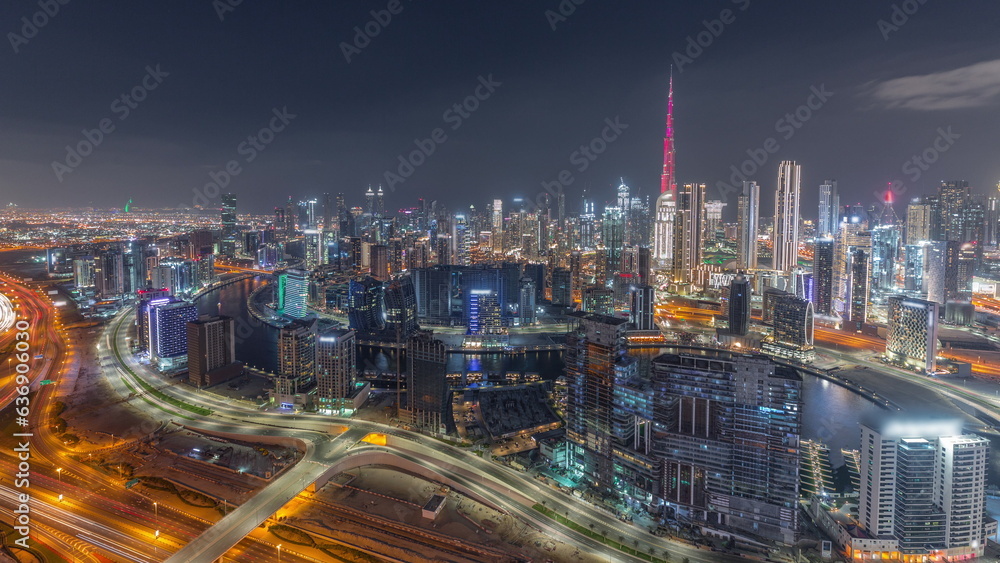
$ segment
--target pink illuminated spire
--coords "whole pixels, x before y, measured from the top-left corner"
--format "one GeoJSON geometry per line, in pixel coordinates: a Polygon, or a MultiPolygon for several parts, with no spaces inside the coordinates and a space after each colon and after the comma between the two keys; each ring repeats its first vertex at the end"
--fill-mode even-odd
{"type": "Polygon", "coordinates": [[[661,193],[668,191],[676,191],[673,121],[672,115],[673,109],[673,95],[672,72],[672,65],[668,98],[668,106],[664,144],[663,171],[661,177],[661,193]]]}

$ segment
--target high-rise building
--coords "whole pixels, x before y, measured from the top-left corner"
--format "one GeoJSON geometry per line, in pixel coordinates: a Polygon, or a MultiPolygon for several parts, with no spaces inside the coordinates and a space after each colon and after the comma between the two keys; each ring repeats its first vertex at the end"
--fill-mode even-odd
{"type": "Polygon", "coordinates": [[[849,253],[849,296],[845,327],[855,331],[860,331],[867,320],[868,306],[870,298],[871,265],[870,254],[867,249],[856,247],[849,253]]]}
{"type": "Polygon", "coordinates": [[[821,236],[834,234],[839,225],[839,194],[836,180],[825,180],[819,187],[819,199],[818,220],[816,231],[817,235],[821,236]]]}
{"type": "Polygon", "coordinates": [[[782,161],[779,166],[778,179],[778,185],[775,198],[775,210],[773,228],[773,259],[772,269],[780,271],[790,271],[798,264],[798,254],[799,232],[801,166],[792,161],[782,161]]]}
{"type": "Polygon", "coordinates": [[[653,287],[648,285],[638,285],[631,288],[630,293],[629,322],[634,329],[646,331],[651,330],[656,330],[655,317],[655,291],[653,287]]]}
{"type": "Polygon", "coordinates": [[[674,132],[673,127],[673,89],[672,72],[671,72],[668,95],[666,123],[663,154],[663,169],[661,175],[661,193],[676,192],[675,164],[674,132]]]}
{"type": "Polygon", "coordinates": [[[449,387],[446,376],[447,357],[445,343],[433,337],[431,331],[420,331],[408,340],[406,349],[407,357],[407,388],[408,410],[413,424],[438,431],[444,428],[449,416],[451,402],[448,398],[449,387]]]}
{"type": "Polygon", "coordinates": [[[658,269],[664,269],[672,272],[673,268],[674,236],[674,225],[676,214],[675,190],[669,190],[662,193],[657,199],[655,205],[653,259],[658,269]]]}
{"type": "Polygon", "coordinates": [[[101,251],[95,258],[93,272],[98,296],[104,299],[114,299],[122,296],[125,290],[124,259],[121,247],[116,246],[101,251]]]}
{"type": "Polygon", "coordinates": [[[674,223],[674,234],[673,238],[674,246],[672,262],[673,266],[673,281],[680,283],[689,283],[695,281],[695,271],[702,263],[702,220],[703,206],[706,184],[685,184],[676,194],[676,209],[674,223]]]}
{"type": "Polygon", "coordinates": [[[529,277],[523,277],[520,282],[518,305],[518,324],[521,326],[529,326],[534,324],[537,316],[536,303],[536,296],[537,294],[534,280],[529,277]]]}
{"type": "Polygon", "coordinates": [[[503,251],[503,207],[502,200],[494,198],[492,206],[490,240],[492,249],[495,254],[501,254],[503,251]]]}
{"type": "Polygon", "coordinates": [[[151,301],[148,307],[149,354],[151,363],[156,366],[162,371],[169,371],[186,367],[188,358],[187,323],[198,319],[197,305],[179,300],[168,299],[164,301],[155,300],[151,301]]]}
{"type": "Polygon", "coordinates": [[[773,336],[770,342],[766,342],[761,346],[765,352],[784,357],[809,360],[814,356],[813,344],[814,330],[814,321],[813,304],[809,301],[788,293],[783,292],[772,295],[774,329],[773,336]]]}
{"type": "Polygon", "coordinates": [[[240,375],[242,371],[242,364],[236,362],[234,322],[232,318],[221,316],[204,316],[187,323],[187,335],[189,383],[197,387],[209,387],[229,380],[240,375]]]}
{"type": "Polygon", "coordinates": [[[871,241],[871,292],[873,301],[880,304],[886,296],[897,291],[897,266],[900,262],[901,240],[899,228],[895,225],[879,225],[872,230],[871,241]]]}
{"type": "Polygon", "coordinates": [[[325,255],[325,250],[322,245],[322,232],[315,229],[303,229],[303,235],[305,268],[309,270],[313,270],[323,263],[323,258],[325,255]]]}
{"type": "Polygon", "coordinates": [[[927,241],[932,240],[932,215],[935,207],[928,203],[923,203],[918,199],[916,199],[907,206],[906,231],[906,245],[915,245],[923,241],[927,241]]]}
{"type": "Polygon", "coordinates": [[[941,235],[939,240],[966,242],[963,238],[966,229],[965,220],[965,208],[970,204],[970,192],[968,182],[963,180],[954,180],[952,181],[943,181],[939,187],[938,194],[938,208],[940,219],[941,235]]]}
{"type": "Polygon", "coordinates": [[[399,275],[384,285],[383,296],[385,319],[385,326],[383,339],[394,341],[403,342],[418,329],[416,288],[410,275],[399,275]]]}
{"type": "Polygon", "coordinates": [[[158,304],[171,302],[169,289],[150,289],[137,291],[138,303],[136,307],[136,318],[135,322],[137,338],[137,347],[139,351],[148,352],[150,344],[149,337],[149,307],[154,301],[158,304]]]}
{"type": "Polygon", "coordinates": [[[83,290],[95,287],[95,277],[94,273],[95,267],[95,258],[92,256],[79,256],[73,260],[73,279],[75,288],[79,290],[83,290]]]}
{"type": "Polygon", "coordinates": [[[221,213],[222,233],[222,237],[226,239],[234,237],[236,233],[237,213],[236,208],[237,198],[235,194],[231,193],[227,193],[221,195],[222,208],[221,213]]]}
{"type": "Polygon", "coordinates": [[[375,193],[369,185],[365,194],[365,200],[366,204],[365,211],[370,217],[374,217],[376,208],[375,203],[375,193]]]}
{"type": "Polygon", "coordinates": [[[925,240],[922,244],[909,244],[904,247],[904,277],[903,290],[907,292],[920,293],[926,293],[925,288],[924,276],[925,260],[925,249],[931,244],[925,240]]]}
{"type": "Polygon", "coordinates": [[[349,327],[355,331],[360,339],[376,339],[381,337],[386,325],[386,321],[383,284],[371,277],[365,277],[359,280],[351,280],[349,284],[349,306],[348,310],[349,322],[349,327]]]}
{"type": "Polygon", "coordinates": [[[278,274],[277,300],[278,298],[277,313],[292,319],[301,319],[307,315],[307,303],[309,291],[309,275],[306,271],[298,269],[289,269],[278,274]]]}
{"type": "Polygon", "coordinates": [[[620,271],[624,246],[626,229],[625,212],[617,206],[607,206],[602,219],[602,241],[605,252],[605,271],[609,277],[615,272],[620,271]]]}
{"type": "MultiPolygon", "coordinates": [[[[794,544],[799,534],[799,489],[800,437],[802,426],[802,380],[795,370],[776,365],[770,358],[758,355],[716,353],[708,356],[688,354],[665,354],[653,359],[651,382],[652,404],[651,460],[660,467],[661,475],[654,497],[675,506],[686,517],[787,544],[794,544]]],[[[642,453],[625,449],[620,457],[637,457],[642,453]]],[[[567,417],[567,434],[572,434],[567,417]]]]}
{"type": "Polygon", "coordinates": [[[862,423],[860,461],[862,469],[859,502],[859,521],[869,536],[873,538],[895,540],[895,544],[880,552],[855,551],[865,559],[901,559],[907,561],[927,560],[931,557],[942,560],[966,560],[982,555],[986,542],[984,515],[985,511],[985,491],[989,449],[989,440],[975,435],[963,435],[961,422],[933,420],[905,421],[894,418],[876,424],[862,423]]]}
{"type": "Polygon", "coordinates": [[[745,270],[757,268],[757,240],[759,228],[759,210],[760,192],[757,183],[753,181],[744,181],[743,190],[738,199],[738,227],[737,250],[737,269],[745,270]]]}
{"type": "Polygon", "coordinates": [[[704,202],[704,215],[702,223],[702,238],[706,243],[715,241],[718,237],[722,223],[723,208],[728,204],[720,200],[708,200],[704,202]]]}
{"type": "Polygon", "coordinates": [[[356,341],[354,330],[330,329],[319,334],[316,339],[316,401],[318,409],[322,412],[343,414],[354,407],[350,399],[357,374],[356,341]]]}
{"type": "Polygon", "coordinates": [[[743,336],[748,335],[751,316],[751,290],[749,280],[741,274],[735,277],[731,283],[729,289],[729,299],[727,313],[729,324],[729,334],[743,336]]]}
{"type": "Polygon", "coordinates": [[[984,245],[989,246],[996,246],[1000,241],[1000,197],[995,196],[987,197],[985,209],[984,245]]]}
{"type": "Polygon", "coordinates": [[[294,398],[315,381],[316,369],[316,347],[317,323],[316,319],[298,319],[280,328],[278,338],[278,370],[275,379],[275,392],[278,402],[294,404],[294,398]]]}
{"type": "Polygon", "coordinates": [[[937,335],[939,311],[940,306],[938,302],[907,297],[903,295],[892,295],[887,298],[888,306],[886,344],[885,354],[887,359],[910,367],[919,369],[926,373],[933,373],[936,369],[937,335]]]}
{"type": "Polygon", "coordinates": [[[499,333],[502,326],[501,308],[496,292],[488,289],[472,289],[468,301],[469,306],[468,313],[468,334],[473,335],[495,334],[499,333]]]}
{"type": "Polygon", "coordinates": [[[834,259],[834,239],[826,237],[816,239],[814,247],[814,260],[813,269],[814,291],[812,299],[817,314],[830,317],[833,313],[833,281],[834,259]]]}
{"type": "Polygon", "coordinates": [[[928,300],[944,305],[947,300],[955,297],[958,289],[958,261],[960,248],[958,241],[933,241],[924,247],[924,289],[928,300]]]}
{"type": "Polygon", "coordinates": [[[613,405],[616,370],[635,369],[635,359],[627,356],[626,334],[627,320],[593,313],[575,312],[568,315],[577,323],[566,336],[565,371],[568,385],[565,421],[568,439],[577,465],[593,487],[603,492],[610,493],[615,490],[615,480],[612,431],[613,405]]]}
{"type": "Polygon", "coordinates": [[[572,306],[573,302],[572,295],[572,279],[571,270],[566,268],[555,268],[552,272],[552,288],[551,301],[554,306],[565,307],[572,306]]]}
{"type": "Polygon", "coordinates": [[[583,288],[581,303],[581,311],[604,315],[614,315],[614,293],[612,289],[595,285],[583,288]]]}
{"type": "Polygon", "coordinates": [[[373,245],[369,247],[371,275],[375,278],[384,281],[389,279],[389,247],[386,245],[373,245]]]}

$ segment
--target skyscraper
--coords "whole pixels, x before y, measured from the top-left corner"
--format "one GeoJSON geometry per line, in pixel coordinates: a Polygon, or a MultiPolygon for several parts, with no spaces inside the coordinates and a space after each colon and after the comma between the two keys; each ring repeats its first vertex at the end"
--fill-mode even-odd
{"type": "Polygon", "coordinates": [[[168,371],[185,367],[188,359],[187,323],[198,319],[196,304],[176,300],[152,300],[149,305],[148,323],[149,337],[148,336],[150,361],[161,371],[168,371]]]}
{"type": "Polygon", "coordinates": [[[934,210],[932,204],[922,203],[917,198],[907,206],[906,231],[906,245],[915,245],[922,241],[928,241],[932,239],[932,214],[934,210]]]}
{"type": "Polygon", "coordinates": [[[661,175],[661,193],[672,192],[676,192],[675,163],[674,136],[673,125],[673,90],[672,69],[671,71],[668,96],[667,112],[663,154],[663,169],[661,175]]]}
{"type": "Polygon", "coordinates": [[[657,268],[672,271],[674,244],[674,224],[676,211],[675,190],[669,190],[660,194],[655,203],[654,237],[653,258],[657,268]]]}
{"type": "Polygon", "coordinates": [[[221,195],[222,207],[221,213],[222,233],[222,238],[227,239],[234,237],[236,233],[237,213],[236,208],[237,198],[235,194],[231,193],[227,193],[221,195]]]}
{"type": "Polygon", "coordinates": [[[897,266],[900,262],[901,241],[899,227],[891,224],[877,226],[872,230],[871,243],[871,292],[873,301],[881,303],[885,296],[896,291],[896,278],[897,266]]]}
{"type": "Polygon", "coordinates": [[[408,408],[413,424],[438,431],[444,426],[449,414],[451,404],[448,398],[448,384],[446,376],[447,355],[445,345],[442,341],[435,339],[430,331],[420,331],[408,340],[406,349],[407,355],[407,390],[408,408]]]}
{"type": "Polygon", "coordinates": [[[239,376],[242,370],[242,364],[237,363],[235,357],[235,341],[234,322],[232,318],[221,316],[203,316],[195,320],[187,323],[187,334],[189,381],[191,385],[198,387],[209,387],[239,376]]]}
{"type": "Polygon", "coordinates": [[[389,247],[386,245],[373,245],[369,247],[370,255],[370,268],[372,277],[384,281],[389,279],[389,247]]]}
{"type": "Polygon", "coordinates": [[[629,321],[633,328],[640,330],[656,330],[655,317],[655,292],[653,287],[648,285],[640,285],[631,287],[630,298],[629,321]]]}
{"type": "Polygon", "coordinates": [[[582,311],[587,312],[610,316],[614,314],[614,293],[612,289],[596,285],[584,288],[582,292],[581,307],[582,311]]]}
{"type": "Polygon", "coordinates": [[[626,336],[627,320],[593,313],[575,312],[568,314],[577,324],[566,336],[565,372],[568,383],[565,421],[568,439],[577,465],[592,485],[603,492],[611,493],[615,488],[612,431],[613,399],[617,368],[622,370],[635,367],[635,360],[627,356],[626,336]]]}
{"type": "Polygon", "coordinates": [[[557,268],[552,271],[552,284],[551,301],[554,306],[565,307],[572,306],[572,283],[571,270],[564,268],[557,268]]]}
{"type": "Polygon", "coordinates": [[[743,190],[738,199],[738,229],[737,252],[737,269],[745,270],[757,268],[757,240],[759,228],[759,206],[760,194],[758,184],[753,181],[743,181],[743,190]]]}
{"type": "Polygon", "coordinates": [[[289,269],[278,274],[277,301],[278,299],[277,313],[293,319],[301,319],[307,315],[307,304],[309,289],[309,275],[306,271],[298,269],[289,269]]]}
{"type": "Polygon", "coordinates": [[[349,284],[349,305],[348,312],[350,328],[356,331],[359,339],[376,339],[381,337],[386,325],[386,317],[384,311],[384,291],[383,284],[371,277],[365,277],[360,280],[351,280],[349,284]]]}
{"type": "Polygon", "coordinates": [[[606,274],[609,278],[615,272],[620,271],[622,255],[625,239],[626,226],[624,213],[622,209],[616,206],[606,206],[602,221],[602,240],[605,251],[606,274]]]}
{"type": "Polygon", "coordinates": [[[847,316],[845,326],[855,331],[860,331],[867,320],[868,306],[870,298],[870,285],[871,277],[870,270],[871,266],[870,253],[867,249],[856,247],[849,253],[849,286],[850,296],[848,302],[847,316]]]}
{"type": "Polygon", "coordinates": [[[352,408],[353,403],[349,400],[356,377],[357,368],[356,351],[356,340],[354,331],[342,329],[329,329],[319,334],[316,340],[316,396],[317,406],[321,412],[344,413],[345,409],[352,408]]]}
{"type": "Polygon", "coordinates": [[[503,207],[502,200],[498,199],[494,199],[492,204],[491,227],[491,231],[490,240],[493,252],[500,255],[503,251],[503,207]]]}
{"type": "Polygon", "coordinates": [[[294,397],[313,382],[316,374],[316,320],[297,319],[279,329],[278,342],[278,370],[275,380],[275,391],[278,401],[284,403],[294,403],[294,397]]]}
{"type": "Polygon", "coordinates": [[[930,374],[936,370],[937,334],[939,310],[939,304],[933,301],[910,298],[903,295],[892,295],[887,298],[888,306],[886,344],[885,357],[890,360],[930,374]]]}
{"type": "MultiPolygon", "coordinates": [[[[770,342],[766,342],[761,346],[765,352],[779,356],[805,360],[811,359],[814,355],[813,345],[814,339],[814,313],[813,304],[809,301],[785,292],[779,292],[772,295],[774,333],[770,342]]],[[[765,292],[765,300],[769,294],[765,292]]],[[[765,304],[765,310],[770,305],[765,304]]]]}
{"type": "Polygon", "coordinates": [[[839,195],[836,180],[825,180],[819,187],[819,198],[818,221],[816,231],[817,235],[833,235],[839,224],[839,195]]]}
{"type": "Polygon", "coordinates": [[[940,240],[966,242],[963,238],[966,226],[964,220],[966,207],[970,202],[970,192],[968,182],[963,180],[955,180],[951,181],[943,181],[940,186],[938,194],[939,200],[938,207],[940,219],[941,235],[940,240]]]}
{"type": "Polygon", "coordinates": [[[676,193],[676,209],[674,221],[673,280],[680,283],[689,283],[695,279],[695,269],[702,264],[702,246],[701,227],[704,197],[707,185],[703,184],[686,184],[676,193]]]}
{"type": "Polygon", "coordinates": [[[736,276],[730,284],[728,308],[729,334],[743,336],[748,335],[751,316],[751,290],[749,280],[741,274],[736,276]]]}
{"type": "Polygon", "coordinates": [[[772,269],[787,272],[792,270],[798,263],[798,258],[801,166],[792,161],[782,161],[779,166],[778,179],[778,185],[775,198],[775,210],[773,228],[773,262],[772,269]]]}
{"type": "Polygon", "coordinates": [[[828,237],[816,239],[814,247],[814,260],[813,269],[814,293],[812,300],[817,314],[830,317],[833,313],[833,281],[834,259],[834,240],[828,237]]]}
{"type": "Polygon", "coordinates": [[[415,286],[412,278],[408,275],[400,275],[385,284],[383,292],[384,300],[385,329],[383,338],[403,342],[418,329],[417,314],[417,302],[415,286]]]}
{"type": "MultiPolygon", "coordinates": [[[[770,358],[760,355],[716,353],[708,356],[688,354],[664,354],[654,359],[650,384],[654,410],[645,414],[652,419],[651,460],[663,468],[655,497],[684,508],[689,519],[708,522],[787,544],[796,543],[799,530],[799,491],[800,435],[802,427],[802,380],[795,370],[776,365],[770,358]]],[[[621,457],[637,457],[636,453],[626,449],[621,457]]]]}

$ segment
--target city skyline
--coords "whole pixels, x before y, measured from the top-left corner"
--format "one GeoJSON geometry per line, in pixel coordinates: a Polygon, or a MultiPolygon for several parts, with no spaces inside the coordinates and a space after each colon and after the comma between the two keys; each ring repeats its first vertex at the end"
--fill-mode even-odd
{"type": "MultiPolygon", "coordinates": [[[[156,50],[145,37],[124,37],[131,49],[114,52],[115,74],[84,64],[67,74],[9,83],[7,129],[0,141],[9,154],[3,170],[5,198],[27,208],[58,200],[69,206],[118,207],[132,197],[137,207],[221,206],[217,195],[197,193],[234,159],[241,169],[222,190],[238,193],[245,209],[264,213],[271,205],[264,194],[301,197],[328,192],[355,193],[368,185],[391,184],[400,160],[428,139],[433,152],[387,194],[388,208],[407,207],[416,196],[481,205],[465,193],[469,184],[504,199],[532,198],[567,169],[572,182],[563,185],[569,202],[577,199],[585,187],[598,192],[624,177],[633,189],[654,198],[662,170],[663,128],[672,65],[675,91],[676,183],[707,183],[709,199],[736,195],[719,192],[751,154],[763,155],[764,164],[750,164],[769,209],[779,160],[803,163],[803,207],[814,208],[816,187],[828,177],[839,180],[842,201],[872,206],[889,181],[902,181],[897,201],[932,191],[941,178],[965,178],[978,194],[992,192],[1000,171],[988,155],[988,118],[995,103],[997,67],[974,30],[985,24],[974,9],[924,5],[901,21],[890,5],[827,10],[805,16],[799,7],[776,9],[734,1],[687,11],[677,4],[646,6],[648,18],[628,20],[597,4],[578,5],[566,16],[555,6],[518,5],[509,12],[459,6],[414,9],[406,3],[363,48],[353,47],[356,32],[374,18],[366,9],[321,8],[312,14],[287,8],[238,6],[229,11],[145,8],[146,13],[123,10],[99,21],[68,6],[24,43],[9,36],[12,75],[90,54],[66,49],[89,27],[153,31],[135,18],[146,16],[204,32],[209,50],[230,58],[238,47],[265,58],[252,68],[246,62],[214,65],[196,58],[199,49],[165,36],[156,50]],[[434,23],[447,25],[470,51],[442,70],[435,59],[455,53],[442,43],[421,39],[409,65],[389,55],[434,23]],[[592,160],[572,162],[573,152],[601,134],[607,120],[627,126],[592,160]],[[261,41],[254,23],[270,19],[300,25],[301,32],[282,42],[261,41]],[[929,36],[951,24],[967,30],[964,48],[944,52],[929,36]],[[513,26],[521,48],[500,52],[483,42],[497,36],[504,25],[513,26]],[[71,100],[37,90],[63,92],[55,80],[82,80],[89,88],[71,100]],[[87,142],[86,129],[98,146],[77,161],[64,148],[87,142]],[[241,146],[247,137],[273,125],[271,143],[241,146]],[[781,51],[762,39],[783,25],[786,32],[781,51]],[[937,146],[933,165],[906,163],[937,146]],[[134,108],[119,98],[135,87],[143,91],[134,108]],[[275,73],[280,81],[256,80],[250,68],[275,73]],[[603,39],[626,31],[635,40],[628,45],[603,39]],[[472,96],[471,112],[446,110],[472,96]],[[396,96],[392,80],[415,86],[396,96]],[[526,52],[541,53],[531,64],[522,64],[526,52]],[[759,153],[773,137],[777,151],[759,153]],[[290,90],[313,80],[316,87],[290,90]],[[317,25],[328,23],[320,40],[317,25]]],[[[33,4],[5,7],[13,23],[35,12],[33,4]]],[[[111,31],[92,48],[104,53],[123,35],[111,31]]]]}

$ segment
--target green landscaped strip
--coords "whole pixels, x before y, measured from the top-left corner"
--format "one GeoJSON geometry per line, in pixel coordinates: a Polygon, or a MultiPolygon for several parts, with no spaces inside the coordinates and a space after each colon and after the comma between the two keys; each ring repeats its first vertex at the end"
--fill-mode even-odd
{"type": "Polygon", "coordinates": [[[655,563],[668,563],[666,560],[652,556],[621,544],[574,522],[539,503],[534,505],[533,509],[541,513],[560,524],[601,543],[630,555],[655,563]]]}
{"type": "MultiPolygon", "coordinates": [[[[143,390],[160,400],[174,406],[202,416],[210,416],[214,411],[202,407],[194,406],[167,395],[156,389],[132,371],[130,367],[125,363],[120,354],[117,343],[117,337],[121,327],[120,321],[118,325],[115,329],[112,340],[112,345],[113,351],[121,367],[134,377],[136,382],[141,386],[143,390]]],[[[166,412],[170,412],[158,405],[142,397],[146,402],[163,410],[166,412]]],[[[126,386],[134,393],[137,392],[126,382],[126,386]]]]}

